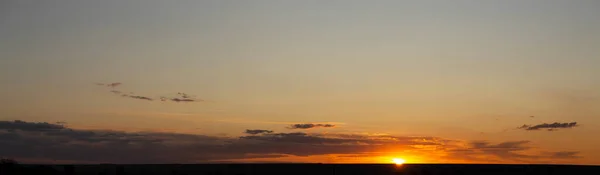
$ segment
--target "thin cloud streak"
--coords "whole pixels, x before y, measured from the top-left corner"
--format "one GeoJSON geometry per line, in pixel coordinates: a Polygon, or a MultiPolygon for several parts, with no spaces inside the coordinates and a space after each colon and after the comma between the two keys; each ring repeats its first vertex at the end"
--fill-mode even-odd
{"type": "Polygon", "coordinates": [[[318,124],[306,123],[304,124],[293,124],[288,127],[290,129],[304,129],[321,128],[331,128],[336,126],[337,125],[329,124],[318,124]]]}
{"type": "Polygon", "coordinates": [[[106,83],[108,84],[102,83],[95,83],[96,85],[101,86],[105,86],[109,87],[114,88],[123,84],[119,82],[114,82],[116,83],[106,83]]]}
{"type": "Polygon", "coordinates": [[[169,100],[172,100],[170,101],[179,102],[194,102],[197,100],[189,99],[183,99],[177,98],[173,98],[169,100]]]}
{"type": "MultiPolygon", "coordinates": [[[[177,97],[170,97],[172,98],[164,97],[158,97],[159,100],[164,102],[169,101],[179,103],[183,103],[194,102],[203,101],[205,100],[195,98],[193,95],[190,95],[186,93],[179,92],[175,95],[177,95],[177,97]]],[[[125,94],[121,91],[117,90],[111,90],[110,92],[116,95],[120,95],[122,97],[126,97],[134,99],[145,100],[150,101],[154,101],[154,98],[146,96],[135,95],[134,96],[132,91],[130,94],[125,94]]],[[[94,83],[99,86],[104,86],[113,88],[113,89],[123,84],[119,82],[114,82],[116,83],[107,83],[109,84],[101,83],[94,83]]]]}
{"type": "Polygon", "coordinates": [[[115,82],[117,83],[113,83],[107,84],[108,87],[112,87],[113,88],[121,85],[123,83],[115,82]]]}
{"type": "Polygon", "coordinates": [[[447,150],[447,157],[452,158],[450,157],[465,159],[472,161],[499,163],[510,161],[524,163],[529,163],[538,162],[544,160],[550,160],[550,162],[557,160],[565,160],[567,159],[582,158],[578,156],[579,152],[575,151],[542,152],[532,153],[533,147],[528,145],[532,142],[527,140],[520,141],[514,141],[502,142],[497,144],[493,144],[487,141],[473,141],[463,148],[452,148],[447,150]],[[481,156],[483,155],[489,155],[487,156],[481,156]]]}
{"type": "Polygon", "coordinates": [[[523,125],[517,128],[519,129],[523,129],[529,131],[534,131],[539,130],[546,129],[549,131],[554,131],[559,129],[563,129],[577,127],[577,122],[563,123],[556,122],[550,124],[546,123],[535,125],[523,125]]]}
{"type": "Polygon", "coordinates": [[[144,100],[153,101],[153,99],[148,97],[143,96],[131,95],[121,95],[124,97],[128,97],[130,98],[144,100]]]}
{"type": "Polygon", "coordinates": [[[110,93],[117,94],[118,95],[122,93],[121,91],[113,90],[109,92],[112,92],[110,93]]]}
{"type": "Polygon", "coordinates": [[[247,134],[255,135],[258,134],[269,133],[273,133],[273,131],[271,130],[264,130],[256,129],[254,130],[248,129],[244,132],[247,134]]]}

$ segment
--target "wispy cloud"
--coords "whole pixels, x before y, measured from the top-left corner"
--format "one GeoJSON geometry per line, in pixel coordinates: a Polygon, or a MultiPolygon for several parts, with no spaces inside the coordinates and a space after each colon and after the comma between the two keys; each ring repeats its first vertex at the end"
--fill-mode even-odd
{"type": "Polygon", "coordinates": [[[0,129],[6,129],[10,131],[13,130],[34,131],[46,131],[59,130],[66,129],[66,127],[62,125],[49,123],[45,122],[40,122],[36,123],[32,122],[27,122],[19,120],[14,120],[16,121],[0,121],[0,129]]]}
{"type": "Polygon", "coordinates": [[[472,142],[471,147],[472,150],[479,151],[490,154],[495,155],[499,157],[519,157],[521,158],[526,157],[530,157],[532,156],[528,155],[516,153],[518,151],[523,151],[531,148],[525,145],[531,142],[529,141],[518,141],[504,142],[497,144],[492,144],[486,141],[475,141],[477,142],[472,142]]]}
{"type": "Polygon", "coordinates": [[[168,101],[180,103],[178,102],[191,102],[204,101],[201,99],[195,98],[195,96],[190,95],[186,93],[182,93],[180,92],[175,95],[178,97],[160,97],[160,100],[166,102],[168,101]]]}
{"type": "Polygon", "coordinates": [[[244,132],[247,134],[251,134],[253,135],[258,134],[269,133],[273,133],[273,131],[271,130],[262,130],[258,129],[252,130],[248,129],[244,132]]]}
{"type": "Polygon", "coordinates": [[[563,159],[569,159],[580,158],[579,154],[581,153],[577,151],[561,151],[559,152],[549,152],[549,157],[563,159]]]}
{"type": "Polygon", "coordinates": [[[180,97],[170,98],[171,101],[176,102],[190,102],[203,101],[200,99],[195,98],[195,96],[190,95],[186,93],[182,93],[180,92],[176,94],[180,97]]]}
{"type": "Polygon", "coordinates": [[[189,95],[188,94],[179,92],[178,95],[182,96],[180,97],[184,99],[189,99],[193,97],[189,95]]]}
{"type": "Polygon", "coordinates": [[[113,90],[110,91],[110,92],[118,95],[122,93],[121,91],[113,90]]]}
{"type": "Polygon", "coordinates": [[[153,101],[153,99],[149,97],[134,95],[129,95],[125,94],[121,96],[125,97],[129,97],[130,98],[144,100],[153,101]]]}
{"type": "Polygon", "coordinates": [[[556,122],[554,123],[549,123],[551,124],[546,123],[535,125],[523,125],[519,127],[518,128],[518,129],[522,129],[530,131],[546,129],[549,131],[552,131],[560,129],[571,128],[579,126],[578,124],[577,126],[577,122],[563,123],[556,122]]]}
{"type": "Polygon", "coordinates": [[[177,98],[173,98],[169,100],[172,100],[170,101],[179,102],[193,102],[197,100],[192,99],[183,99],[177,98]]]}
{"type": "Polygon", "coordinates": [[[562,161],[570,159],[579,158],[579,152],[575,151],[542,152],[535,152],[533,147],[529,146],[532,141],[523,140],[521,141],[511,141],[494,144],[487,141],[474,141],[461,148],[453,148],[447,149],[447,157],[453,157],[477,162],[500,163],[510,161],[524,163],[538,163],[545,160],[549,162],[562,161]]]}
{"type": "MultiPolygon", "coordinates": [[[[196,97],[187,93],[178,92],[175,97],[159,97],[157,98],[161,101],[166,101],[177,102],[177,103],[181,102],[185,103],[186,102],[192,102],[203,101],[202,99],[194,98],[196,97]]],[[[151,101],[155,101],[153,97],[136,95],[133,95],[133,92],[128,94],[123,93],[122,91],[116,90],[111,90],[110,92],[116,95],[121,95],[119,96],[126,97],[136,99],[151,101]]],[[[123,84],[119,82],[114,82],[116,83],[94,83],[99,86],[104,86],[113,88],[113,89],[123,84]]]]}
{"type": "Polygon", "coordinates": [[[123,84],[119,82],[114,82],[116,83],[96,83],[96,85],[101,86],[105,86],[109,87],[114,88],[123,84]]]}
{"type": "Polygon", "coordinates": [[[304,129],[321,128],[319,127],[325,128],[329,128],[334,127],[337,125],[329,124],[320,124],[306,123],[304,124],[293,124],[288,127],[290,129],[304,129]]]}
{"type": "Polygon", "coordinates": [[[123,83],[115,82],[117,83],[112,83],[106,85],[109,87],[113,87],[113,88],[121,85],[123,83]]]}

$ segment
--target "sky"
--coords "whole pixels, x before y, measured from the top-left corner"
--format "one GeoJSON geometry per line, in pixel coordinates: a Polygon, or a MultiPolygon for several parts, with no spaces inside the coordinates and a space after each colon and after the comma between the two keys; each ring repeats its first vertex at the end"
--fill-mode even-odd
{"type": "Polygon", "coordinates": [[[314,0],[294,1],[257,0],[253,1],[210,0],[204,1],[115,0],[97,1],[65,0],[59,1],[6,0],[0,4],[0,156],[32,163],[194,163],[217,162],[311,162],[334,163],[391,163],[393,158],[403,158],[409,163],[499,163],[600,164],[600,140],[593,135],[600,133],[600,17],[600,1],[590,0],[506,0],[484,1],[469,0],[369,1],[348,0],[318,1],[314,0]]]}

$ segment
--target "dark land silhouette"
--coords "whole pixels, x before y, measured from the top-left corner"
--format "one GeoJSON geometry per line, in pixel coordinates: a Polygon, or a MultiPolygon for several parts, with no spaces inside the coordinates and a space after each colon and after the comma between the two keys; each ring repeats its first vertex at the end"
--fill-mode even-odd
{"type": "Polygon", "coordinates": [[[600,174],[600,166],[566,165],[503,165],[481,164],[406,164],[401,166],[390,164],[181,164],[117,165],[110,164],[90,165],[45,165],[19,164],[14,161],[3,160],[0,170],[0,175],[24,175],[28,174],[45,175],[439,175],[531,175],[550,175],[567,174],[571,175],[578,174],[600,174]]]}

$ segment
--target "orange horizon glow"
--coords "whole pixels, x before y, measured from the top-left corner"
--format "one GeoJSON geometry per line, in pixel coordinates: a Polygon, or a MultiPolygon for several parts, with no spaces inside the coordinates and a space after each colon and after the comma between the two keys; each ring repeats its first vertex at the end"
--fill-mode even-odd
{"type": "Polygon", "coordinates": [[[392,161],[393,162],[397,165],[403,165],[406,161],[404,159],[400,158],[393,158],[392,161]]]}

